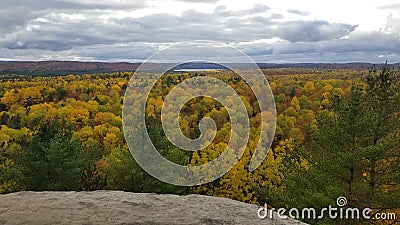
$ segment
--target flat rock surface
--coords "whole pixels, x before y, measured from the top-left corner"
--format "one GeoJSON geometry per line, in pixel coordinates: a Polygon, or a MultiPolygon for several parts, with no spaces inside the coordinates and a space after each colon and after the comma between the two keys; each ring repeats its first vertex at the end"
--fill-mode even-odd
{"type": "Polygon", "coordinates": [[[205,224],[209,225],[232,224],[244,224],[248,225],[255,224],[269,224],[273,225],[286,224],[304,224],[294,220],[281,220],[277,218],[272,220],[266,219],[259,219],[257,215],[258,206],[222,198],[194,195],[183,196],[169,195],[163,195],[114,191],[97,191],[95,192],[22,192],[5,195],[0,196],[0,224],[97,224],[121,224],[144,225],[162,225],[167,224],[188,225],[205,224]]]}

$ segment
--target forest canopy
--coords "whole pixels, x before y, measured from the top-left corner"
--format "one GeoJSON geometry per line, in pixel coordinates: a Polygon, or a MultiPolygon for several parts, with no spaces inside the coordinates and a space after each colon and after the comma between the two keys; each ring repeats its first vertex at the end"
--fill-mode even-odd
{"type": "MultiPolygon", "coordinates": [[[[229,70],[168,73],[153,89],[148,99],[146,109],[146,128],[159,152],[171,161],[183,165],[200,165],[215,159],[225,147],[230,136],[230,118],[223,106],[210,98],[200,97],[189,101],[180,111],[180,126],[186,137],[194,139],[200,135],[198,124],[203,117],[211,117],[216,123],[218,130],[212,143],[204,149],[192,153],[181,150],[170,143],[163,133],[160,114],[165,97],[174,86],[186,79],[197,76],[213,76],[227,83],[239,94],[247,109],[251,130],[250,138],[243,156],[233,168],[222,177],[210,183],[193,187],[180,187],[166,184],[152,177],[142,170],[132,157],[125,141],[122,125],[122,107],[126,88],[133,72],[120,72],[46,77],[36,76],[2,77],[0,88],[0,194],[26,190],[40,191],[49,190],[67,190],[86,191],[104,189],[145,192],[184,194],[194,193],[224,197],[244,202],[262,205],[266,203],[275,207],[305,207],[312,206],[319,208],[334,204],[338,196],[346,196],[352,207],[371,207],[377,212],[400,207],[400,119],[399,115],[400,95],[400,76],[398,70],[386,65],[381,68],[369,70],[343,70],[325,69],[313,70],[277,68],[264,70],[274,95],[277,112],[277,121],[274,141],[263,164],[251,173],[247,168],[258,140],[260,125],[260,112],[257,101],[247,83],[229,70]]],[[[335,223],[326,219],[325,224],[335,223]]]]}

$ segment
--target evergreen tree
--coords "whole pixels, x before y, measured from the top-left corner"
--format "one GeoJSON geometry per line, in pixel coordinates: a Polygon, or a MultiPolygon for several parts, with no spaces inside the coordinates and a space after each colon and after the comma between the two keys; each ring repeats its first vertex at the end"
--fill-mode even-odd
{"type": "MultiPolygon", "coordinates": [[[[400,181],[399,177],[400,165],[400,119],[398,115],[398,107],[400,102],[399,73],[385,65],[380,71],[376,70],[371,71],[364,79],[365,83],[353,84],[350,97],[346,98],[338,94],[331,96],[330,100],[333,111],[324,111],[320,114],[317,131],[312,134],[312,143],[308,149],[294,151],[287,165],[288,178],[286,182],[287,188],[284,195],[275,198],[273,203],[275,207],[279,205],[299,208],[312,206],[318,208],[334,205],[336,200],[340,195],[348,198],[348,206],[363,208],[367,207],[373,209],[373,214],[383,210],[400,207],[400,181]],[[303,160],[308,166],[300,166],[303,160]]],[[[341,221],[341,223],[351,223],[356,221],[341,221]]],[[[317,221],[306,221],[312,223],[317,221]]],[[[336,223],[331,221],[326,223],[336,223]]]]}
{"type": "Polygon", "coordinates": [[[72,127],[64,122],[60,122],[53,120],[42,124],[41,124],[36,134],[34,134],[22,160],[23,170],[25,181],[25,185],[27,190],[41,191],[46,190],[79,190],[79,179],[82,166],[82,161],[79,157],[80,149],[80,143],[76,141],[71,141],[72,133],[72,127]]]}

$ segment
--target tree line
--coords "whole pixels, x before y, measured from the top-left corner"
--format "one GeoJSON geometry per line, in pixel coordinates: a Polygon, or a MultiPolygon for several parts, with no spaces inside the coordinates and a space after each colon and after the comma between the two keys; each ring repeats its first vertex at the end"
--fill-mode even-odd
{"type": "MultiPolygon", "coordinates": [[[[20,77],[2,80],[0,87],[0,194],[24,190],[82,190],[87,191],[101,189],[180,194],[195,193],[223,197],[262,205],[266,203],[275,207],[323,207],[334,205],[337,197],[346,196],[352,207],[371,207],[377,212],[400,207],[400,160],[400,127],[399,110],[400,100],[399,71],[386,65],[382,68],[362,72],[346,70],[322,70],[317,73],[280,75],[285,70],[269,71],[267,77],[274,95],[277,111],[276,135],[267,157],[262,165],[254,171],[248,172],[248,166],[258,140],[261,114],[255,97],[247,83],[230,71],[215,71],[208,74],[222,80],[231,86],[241,97],[247,110],[251,129],[250,138],[243,156],[237,165],[221,178],[207,184],[190,188],[173,186],[160,182],[144,172],[137,164],[131,155],[124,139],[121,116],[123,97],[132,73],[128,72],[45,77],[20,77]]],[[[196,138],[200,135],[198,125],[204,116],[213,118],[218,128],[214,141],[203,150],[192,153],[182,151],[171,144],[163,133],[160,114],[164,100],[170,90],[185,79],[205,74],[172,73],[165,76],[153,88],[147,102],[146,113],[147,130],[159,152],[172,161],[184,165],[199,165],[215,159],[226,146],[230,136],[230,123],[229,116],[223,106],[210,98],[200,97],[187,102],[180,114],[180,125],[183,132],[188,138],[196,138]]],[[[333,221],[326,219],[323,224],[352,223],[348,221],[333,221]]]]}

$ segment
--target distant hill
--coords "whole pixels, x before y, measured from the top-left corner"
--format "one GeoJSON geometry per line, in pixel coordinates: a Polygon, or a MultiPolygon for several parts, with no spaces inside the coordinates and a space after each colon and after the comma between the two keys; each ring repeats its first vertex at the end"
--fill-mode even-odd
{"type": "MultiPolygon", "coordinates": [[[[263,63],[259,63],[258,66],[263,69],[274,68],[301,68],[322,69],[335,69],[333,70],[340,69],[363,70],[373,69],[375,65],[376,68],[383,67],[384,63],[377,64],[358,62],[353,62],[351,63],[291,63],[275,64],[263,63]]],[[[390,65],[396,68],[400,68],[400,63],[395,63],[390,65]]]]}
{"type": "MultiPolygon", "coordinates": [[[[98,62],[61,61],[0,61],[0,75],[8,74],[29,75],[65,75],[72,74],[97,73],[119,71],[135,71],[140,65],[140,63],[136,63],[120,62],[116,63],[98,62]]],[[[267,63],[260,63],[258,64],[261,69],[280,68],[300,68],[323,69],[343,69],[364,70],[373,68],[374,64],[368,63],[340,63],[342,64],[334,63],[287,63],[283,64],[267,63]]],[[[210,63],[185,63],[174,68],[177,69],[220,69],[225,67],[210,63]]],[[[400,67],[400,63],[392,64],[395,67],[400,67]]],[[[375,66],[379,67],[384,64],[378,64],[375,66]]],[[[153,64],[154,68],[157,68],[157,64],[153,64]]],[[[246,68],[245,64],[242,65],[246,68]]]]}
{"type": "Polygon", "coordinates": [[[10,61],[4,62],[0,62],[0,74],[4,74],[41,75],[60,75],[88,73],[100,72],[121,71],[135,71],[139,67],[140,63],[127,63],[123,62],[117,63],[95,62],[89,62],[67,61],[40,61],[36,62],[30,61],[10,61]]]}

